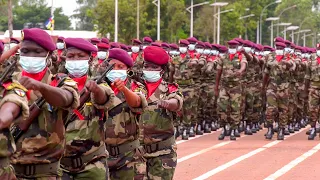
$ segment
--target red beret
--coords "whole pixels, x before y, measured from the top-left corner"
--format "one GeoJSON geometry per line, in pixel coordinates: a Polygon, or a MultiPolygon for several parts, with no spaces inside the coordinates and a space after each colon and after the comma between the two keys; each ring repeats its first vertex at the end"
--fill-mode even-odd
{"type": "Polygon", "coordinates": [[[202,41],[198,41],[196,45],[197,46],[202,46],[204,49],[205,45],[202,41]]]}
{"type": "Polygon", "coordinates": [[[240,43],[238,44],[243,44],[244,42],[244,40],[240,38],[234,38],[233,40],[237,41],[238,42],[240,43]]]}
{"type": "Polygon", "coordinates": [[[170,48],[178,50],[179,49],[178,45],[173,43],[173,44],[168,45],[170,46],[170,48]]]}
{"type": "Polygon", "coordinates": [[[310,51],[311,49],[311,53],[316,53],[317,49],[315,48],[311,48],[310,51]]]}
{"type": "Polygon", "coordinates": [[[162,42],[161,47],[166,48],[170,48],[169,44],[167,43],[163,43],[162,42]]]}
{"type": "Polygon", "coordinates": [[[132,43],[136,43],[140,45],[141,44],[143,43],[138,39],[134,39],[133,38],[132,43]]]}
{"type": "Polygon", "coordinates": [[[189,45],[190,44],[189,41],[188,41],[184,39],[180,40],[179,39],[179,44],[189,45]]]}
{"type": "Polygon", "coordinates": [[[225,46],[219,45],[219,52],[224,53],[226,53],[228,50],[229,49],[225,46]]]}
{"type": "Polygon", "coordinates": [[[187,41],[190,43],[195,43],[199,41],[194,37],[190,37],[186,39],[188,40],[187,41]]]}
{"type": "Polygon", "coordinates": [[[161,48],[154,46],[150,46],[146,48],[145,47],[144,54],[144,60],[150,62],[154,63],[158,65],[164,65],[168,63],[169,59],[169,57],[165,50],[164,50],[161,48]]]}
{"type": "Polygon", "coordinates": [[[107,44],[109,44],[109,39],[107,38],[101,38],[101,42],[107,44]]]}
{"type": "Polygon", "coordinates": [[[216,44],[211,44],[212,48],[219,49],[220,47],[220,45],[216,44]]]}
{"type": "Polygon", "coordinates": [[[132,67],[133,66],[133,62],[132,59],[126,51],[122,49],[118,48],[114,48],[114,49],[109,50],[109,54],[108,58],[113,59],[119,60],[120,61],[127,65],[128,67],[132,67]]]}
{"type": "Polygon", "coordinates": [[[124,44],[120,44],[120,48],[126,51],[128,51],[128,49],[126,45],[124,44]]]}
{"type": "Polygon", "coordinates": [[[291,44],[291,48],[295,49],[296,45],[292,43],[291,44]]]}
{"type": "Polygon", "coordinates": [[[285,43],[285,40],[281,37],[276,37],[274,40],[274,42],[278,42],[285,43]]]}
{"type": "Polygon", "coordinates": [[[109,49],[110,47],[110,45],[105,43],[101,43],[103,42],[99,43],[98,42],[97,47],[100,48],[109,49]]]}
{"type": "Polygon", "coordinates": [[[131,51],[132,45],[127,45],[128,51],[131,51]]]}
{"type": "Polygon", "coordinates": [[[227,42],[229,45],[239,45],[239,42],[235,40],[231,40],[227,42]]]}
{"type": "Polygon", "coordinates": [[[304,49],[300,46],[295,46],[295,49],[298,50],[302,51],[304,49]]]}
{"type": "Polygon", "coordinates": [[[120,48],[120,45],[116,42],[111,42],[110,45],[111,48],[120,48]]]}
{"type": "Polygon", "coordinates": [[[265,52],[266,51],[273,51],[274,49],[270,46],[266,46],[268,45],[262,47],[265,47],[263,48],[265,52]]]}
{"type": "Polygon", "coordinates": [[[65,40],[66,48],[68,48],[73,47],[78,49],[89,53],[93,52],[97,52],[97,48],[89,42],[86,40],[82,38],[66,38],[65,40]]]}
{"type": "Polygon", "coordinates": [[[150,38],[152,37],[147,37],[149,36],[143,38],[143,42],[147,42],[152,43],[154,41],[150,38]]]}
{"type": "Polygon", "coordinates": [[[245,45],[249,47],[254,47],[253,43],[251,41],[247,40],[243,40],[243,45],[245,45]]]}
{"type": "Polygon", "coordinates": [[[301,47],[302,50],[300,51],[303,53],[307,53],[308,51],[307,47],[301,47]]]}
{"type": "Polygon", "coordinates": [[[64,37],[60,36],[59,36],[57,40],[64,41],[66,39],[64,37]]]}
{"type": "Polygon", "coordinates": [[[151,45],[152,46],[161,47],[161,44],[156,42],[152,42],[151,45]]]}
{"type": "Polygon", "coordinates": [[[100,43],[100,40],[97,38],[91,38],[90,41],[92,43],[100,43]]]}
{"type": "Polygon", "coordinates": [[[21,42],[17,39],[15,38],[10,38],[10,42],[14,42],[18,44],[21,42]]]}
{"type": "Polygon", "coordinates": [[[4,43],[3,45],[2,41],[0,41],[0,53],[2,53],[4,49],[4,43]]]}
{"type": "Polygon", "coordinates": [[[263,51],[264,47],[262,45],[258,44],[256,44],[256,49],[259,51],[263,51]]]}
{"type": "Polygon", "coordinates": [[[45,49],[49,51],[54,51],[56,48],[56,46],[53,41],[49,34],[45,31],[41,29],[37,28],[32,28],[30,29],[23,29],[22,32],[22,40],[28,40],[32,41],[36,43],[45,49]]]}
{"type": "Polygon", "coordinates": [[[206,48],[211,49],[212,47],[212,45],[208,42],[206,42],[204,43],[206,48]]]}
{"type": "Polygon", "coordinates": [[[275,45],[278,46],[285,48],[286,46],[286,44],[281,42],[276,42],[275,45]]]}
{"type": "Polygon", "coordinates": [[[285,40],[285,44],[287,45],[291,45],[293,43],[291,41],[287,40],[285,40]]]}

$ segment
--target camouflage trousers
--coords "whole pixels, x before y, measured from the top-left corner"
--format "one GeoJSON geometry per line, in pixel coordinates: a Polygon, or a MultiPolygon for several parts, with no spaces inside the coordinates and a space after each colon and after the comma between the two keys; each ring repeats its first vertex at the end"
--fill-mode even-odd
{"type": "Polygon", "coordinates": [[[173,149],[169,149],[165,151],[171,151],[169,154],[159,155],[155,157],[146,157],[147,161],[146,163],[147,169],[147,179],[154,180],[172,180],[174,176],[175,169],[177,164],[177,154],[175,150],[173,149]]]}
{"type": "Polygon", "coordinates": [[[207,123],[210,123],[217,120],[218,119],[217,110],[217,99],[214,94],[215,84],[213,83],[207,83],[207,86],[204,87],[204,97],[202,97],[202,99],[206,99],[206,101],[204,104],[204,117],[207,123]]]}
{"type": "Polygon", "coordinates": [[[198,101],[198,106],[197,111],[198,121],[196,122],[200,123],[205,120],[205,106],[208,100],[208,99],[204,98],[206,97],[206,92],[205,90],[207,86],[207,83],[204,82],[203,81],[199,87],[199,91],[196,91],[196,94],[199,94],[198,101]]]}
{"type": "Polygon", "coordinates": [[[317,121],[318,121],[319,117],[320,109],[320,87],[310,85],[309,92],[308,102],[309,106],[308,110],[309,112],[310,124],[311,126],[315,126],[317,121]]]}
{"type": "Polygon", "coordinates": [[[296,118],[297,114],[297,110],[298,96],[297,87],[296,89],[295,83],[291,83],[293,84],[290,84],[289,93],[288,92],[289,96],[288,103],[289,101],[288,110],[288,118],[287,122],[289,123],[293,123],[296,118]]]}
{"type": "Polygon", "coordinates": [[[228,87],[222,86],[219,93],[219,96],[217,104],[218,112],[220,116],[221,120],[221,125],[223,126],[227,124],[227,123],[231,124],[232,128],[236,128],[239,124],[241,120],[242,115],[241,108],[242,92],[240,84],[239,86],[232,87],[228,87]]]}
{"type": "Polygon", "coordinates": [[[251,123],[255,123],[259,122],[260,114],[262,110],[262,105],[261,88],[261,84],[258,82],[255,82],[247,84],[245,91],[246,96],[245,101],[245,117],[246,117],[248,122],[251,123]]]}
{"type": "Polygon", "coordinates": [[[288,119],[289,115],[289,107],[288,109],[289,103],[289,89],[278,90],[276,89],[268,89],[267,92],[267,103],[266,116],[266,120],[268,124],[273,124],[274,121],[278,119],[279,119],[279,126],[280,128],[284,128],[287,124],[288,119]]]}
{"type": "Polygon", "coordinates": [[[62,180],[61,177],[57,176],[53,176],[49,177],[45,177],[33,178],[17,178],[17,180],[62,180]]]}
{"type": "Polygon", "coordinates": [[[17,179],[15,175],[14,168],[10,165],[5,167],[0,168],[0,179],[3,180],[15,180],[17,179]]]}
{"type": "Polygon", "coordinates": [[[297,83],[296,88],[297,92],[296,101],[297,99],[296,108],[297,106],[296,113],[296,117],[295,115],[296,120],[300,120],[299,121],[305,117],[305,112],[304,112],[305,110],[304,109],[306,105],[305,99],[307,98],[307,94],[304,91],[304,87],[305,89],[304,83],[297,83]]]}
{"type": "Polygon", "coordinates": [[[190,86],[186,87],[182,86],[180,87],[184,98],[184,101],[182,111],[180,117],[180,118],[185,126],[190,126],[191,122],[193,117],[195,117],[197,112],[195,110],[193,100],[194,102],[195,96],[195,89],[192,87],[190,86]]]}
{"type": "Polygon", "coordinates": [[[86,165],[84,169],[79,171],[74,172],[70,172],[69,170],[62,169],[64,170],[62,178],[62,180],[80,180],[84,179],[99,180],[107,180],[108,178],[108,173],[107,158],[101,158],[101,159],[93,163],[89,164],[86,165]]]}
{"type": "Polygon", "coordinates": [[[125,153],[115,157],[110,156],[108,159],[109,175],[109,179],[112,180],[141,180],[145,179],[146,170],[145,159],[143,158],[143,154],[141,154],[140,150],[137,149],[130,152],[125,153]]]}
{"type": "Polygon", "coordinates": [[[199,120],[199,104],[200,92],[199,94],[200,90],[200,84],[196,83],[195,84],[193,87],[195,94],[194,98],[192,102],[192,106],[193,106],[195,112],[197,112],[192,115],[192,119],[191,124],[198,124],[196,123],[201,122],[202,119],[199,120]]]}

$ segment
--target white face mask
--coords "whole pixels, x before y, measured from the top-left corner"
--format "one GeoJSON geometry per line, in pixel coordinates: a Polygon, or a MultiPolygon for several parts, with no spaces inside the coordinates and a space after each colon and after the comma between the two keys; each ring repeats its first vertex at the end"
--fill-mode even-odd
{"type": "Polygon", "coordinates": [[[202,54],[204,50],[200,48],[197,48],[196,51],[197,53],[202,54]]]}
{"type": "Polygon", "coordinates": [[[306,58],[308,59],[312,56],[310,54],[306,54],[306,58]]]}
{"type": "Polygon", "coordinates": [[[264,51],[264,56],[269,55],[271,52],[272,51],[264,51]]]}
{"type": "Polygon", "coordinates": [[[187,47],[179,47],[179,51],[184,54],[185,53],[187,52],[187,47]]]}
{"type": "Polygon", "coordinates": [[[172,51],[169,51],[170,56],[171,55],[175,55],[176,52],[174,50],[170,50],[172,51]]]}
{"type": "Polygon", "coordinates": [[[206,55],[210,54],[210,49],[206,49],[202,52],[206,55]]]}
{"type": "Polygon", "coordinates": [[[228,50],[229,54],[236,54],[237,50],[238,49],[231,49],[229,48],[228,50]]]}
{"type": "Polygon", "coordinates": [[[56,43],[56,45],[57,49],[61,50],[64,49],[64,43],[60,42],[56,43]]]}
{"type": "Polygon", "coordinates": [[[250,53],[251,52],[251,48],[249,47],[244,47],[244,49],[246,53],[250,53]]]}
{"type": "Polygon", "coordinates": [[[300,52],[296,52],[296,56],[297,55],[301,56],[303,54],[300,52]]]}
{"type": "Polygon", "coordinates": [[[276,50],[275,53],[276,51],[276,55],[284,55],[284,50],[276,50]]]}
{"type": "Polygon", "coordinates": [[[317,56],[319,56],[320,58],[320,50],[317,50],[316,52],[317,56]]]}
{"type": "Polygon", "coordinates": [[[103,51],[98,51],[97,54],[98,59],[99,59],[103,60],[107,58],[107,52],[103,51]]]}
{"type": "Polygon", "coordinates": [[[139,46],[132,46],[131,48],[132,52],[137,53],[139,52],[140,48],[139,46]]]}
{"type": "Polygon", "coordinates": [[[175,55],[178,55],[176,56],[180,55],[180,52],[179,51],[175,51],[175,55]]]}
{"type": "Polygon", "coordinates": [[[66,60],[65,68],[68,70],[68,73],[75,77],[80,77],[86,74],[89,68],[89,60],[66,60]]]}
{"type": "Polygon", "coordinates": [[[214,56],[219,54],[219,51],[215,50],[211,50],[211,54],[214,55],[214,56]]]}
{"type": "Polygon", "coordinates": [[[161,76],[161,71],[143,71],[143,78],[148,82],[156,82],[160,80],[161,76]]]}
{"type": "Polygon", "coordinates": [[[284,48],[284,50],[286,53],[290,53],[291,52],[291,48],[284,48]]]}
{"type": "Polygon", "coordinates": [[[189,44],[188,46],[189,50],[193,51],[194,49],[195,51],[195,44],[189,44]]]}
{"type": "Polygon", "coordinates": [[[239,51],[244,47],[242,46],[238,46],[237,49],[237,51],[239,51]]]}
{"type": "Polygon", "coordinates": [[[47,56],[45,57],[36,57],[20,56],[19,62],[24,71],[28,72],[29,73],[34,74],[38,73],[42,71],[46,68],[46,62],[47,56]]]}
{"type": "Polygon", "coordinates": [[[105,76],[112,82],[114,82],[118,77],[121,81],[125,81],[127,78],[127,71],[125,70],[112,70],[105,76]]]}

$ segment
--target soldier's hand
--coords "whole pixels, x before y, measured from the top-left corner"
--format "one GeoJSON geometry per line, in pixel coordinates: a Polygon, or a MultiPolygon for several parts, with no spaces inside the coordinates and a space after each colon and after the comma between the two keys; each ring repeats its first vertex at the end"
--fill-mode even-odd
{"type": "Polygon", "coordinates": [[[118,89],[119,89],[119,91],[123,92],[126,88],[126,87],[123,81],[118,78],[111,84],[114,86],[118,89]]]}
{"type": "Polygon", "coordinates": [[[91,92],[95,94],[96,93],[100,90],[100,88],[98,84],[94,81],[91,80],[87,82],[85,86],[86,86],[87,89],[91,92]]]}
{"type": "Polygon", "coordinates": [[[31,90],[39,91],[41,87],[42,83],[38,81],[28,77],[24,76],[22,76],[19,81],[21,85],[25,87],[26,89],[31,90]]]}
{"type": "Polygon", "coordinates": [[[169,103],[165,100],[159,100],[158,102],[158,106],[159,108],[168,109],[169,107],[169,103]]]}

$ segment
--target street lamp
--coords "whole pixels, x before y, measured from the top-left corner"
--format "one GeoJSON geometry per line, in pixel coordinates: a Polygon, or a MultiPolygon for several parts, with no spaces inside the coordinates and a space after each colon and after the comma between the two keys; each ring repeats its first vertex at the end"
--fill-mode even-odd
{"type": "Polygon", "coordinates": [[[274,4],[281,3],[281,0],[276,0],[276,1],[269,4],[264,7],[260,15],[260,22],[259,20],[260,24],[260,29],[259,27],[260,31],[259,36],[259,41],[261,45],[262,43],[262,16],[265,10],[270,6],[274,4]]]}
{"type": "Polygon", "coordinates": [[[210,2],[205,2],[197,4],[194,5],[193,2],[193,0],[191,0],[191,6],[185,9],[190,13],[191,13],[190,18],[190,37],[193,37],[193,8],[199,6],[204,5],[209,3],[210,2]]]}
{"type": "Polygon", "coordinates": [[[153,0],[155,1],[151,2],[157,6],[157,41],[160,41],[160,0],[153,0]]]}
{"type": "MultiPolygon", "coordinates": [[[[285,11],[292,9],[298,6],[296,5],[292,5],[294,6],[291,6],[282,10],[279,14],[278,16],[279,18],[278,23],[279,23],[281,16],[285,11]]],[[[279,25],[277,28],[277,36],[279,36],[279,25]]]]}
{"type": "Polygon", "coordinates": [[[291,31],[292,44],[293,42],[294,44],[294,31],[300,28],[298,27],[300,26],[290,26],[285,30],[287,31],[291,31]]]}
{"type": "MultiPolygon", "coordinates": [[[[306,21],[312,17],[309,17],[311,16],[307,17],[300,23],[299,27],[302,27],[305,22],[306,21]]],[[[298,44],[300,40],[299,36],[300,38],[300,34],[298,34],[298,44]]]]}
{"type": "MultiPolygon", "coordinates": [[[[229,10],[220,11],[220,13],[217,13],[213,15],[214,19],[217,18],[218,20],[220,16],[218,15],[225,13],[234,11],[234,9],[227,9],[229,10]]],[[[214,37],[214,43],[216,43],[216,39],[218,37],[214,37]]],[[[213,27],[215,30],[215,23],[214,21],[213,27]]],[[[220,42],[217,43],[218,45],[219,43],[220,42]]],[[[219,23],[220,25],[220,20],[219,23]]],[[[220,34],[219,37],[220,39],[220,34]]]]}
{"type": "MultiPolygon", "coordinates": [[[[304,30],[300,30],[298,33],[298,34],[303,33],[303,46],[305,46],[306,42],[306,32],[310,32],[312,30],[310,29],[306,29],[304,30]]],[[[299,40],[298,39],[298,41],[299,41],[299,40]]]]}
{"type": "Polygon", "coordinates": [[[217,16],[218,14],[217,30],[217,44],[220,44],[220,13],[221,15],[220,10],[220,9],[223,5],[224,6],[228,5],[228,2],[217,2],[210,5],[211,6],[216,6],[218,7],[218,11],[217,16]]]}
{"type": "Polygon", "coordinates": [[[279,17],[270,17],[265,20],[267,21],[271,21],[271,29],[270,42],[270,46],[273,47],[273,21],[279,20],[279,17]]]}
{"type": "MultiPolygon", "coordinates": [[[[255,14],[249,14],[251,15],[246,15],[238,18],[241,20],[244,19],[255,16],[255,14]]],[[[246,29],[245,36],[246,41],[248,39],[247,32],[247,26],[244,27],[246,28],[245,31],[246,29]]]]}

